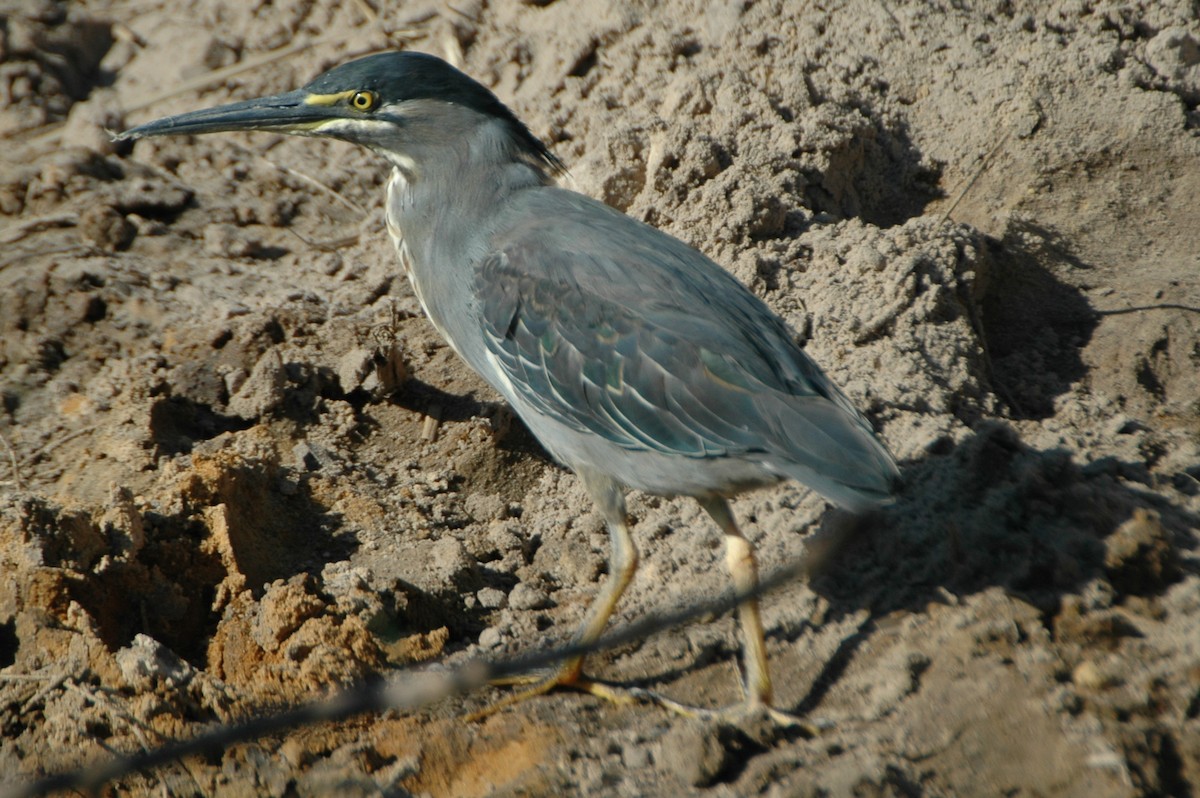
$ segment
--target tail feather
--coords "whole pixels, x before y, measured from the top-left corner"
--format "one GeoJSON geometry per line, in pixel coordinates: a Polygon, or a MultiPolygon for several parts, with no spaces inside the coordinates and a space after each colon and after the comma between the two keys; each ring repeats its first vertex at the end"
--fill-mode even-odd
{"type": "Polygon", "coordinates": [[[861,512],[888,502],[895,492],[899,471],[889,451],[859,415],[852,415],[839,405],[819,397],[788,397],[788,401],[778,403],[771,415],[779,425],[781,434],[775,439],[782,443],[763,460],[776,473],[798,480],[835,504],[855,512],[861,512]]]}

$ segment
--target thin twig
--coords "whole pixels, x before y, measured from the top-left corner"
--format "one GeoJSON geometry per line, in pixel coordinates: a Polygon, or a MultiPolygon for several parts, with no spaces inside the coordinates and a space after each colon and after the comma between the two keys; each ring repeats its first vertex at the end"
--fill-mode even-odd
{"type": "Polygon", "coordinates": [[[64,685],[68,678],[68,674],[61,674],[52,679],[25,702],[22,706],[20,712],[22,715],[28,712],[40,703],[44,702],[49,695],[64,685]]]}
{"type": "MultiPolygon", "coordinates": [[[[65,688],[79,694],[94,705],[102,709],[116,722],[124,722],[138,741],[144,752],[153,750],[143,730],[151,732],[161,741],[167,738],[151,726],[133,716],[126,710],[98,689],[82,685],[73,679],[65,680],[65,688]]],[[[197,794],[204,794],[194,773],[181,760],[176,763],[197,789],[197,794]]],[[[159,781],[165,793],[166,783],[159,781]]]]}
{"type": "Polygon", "coordinates": [[[343,195],[335,189],[312,176],[293,168],[279,164],[264,156],[259,156],[262,162],[276,169],[292,176],[329,194],[350,209],[361,215],[366,215],[368,211],[358,204],[343,195]]]}
{"type": "Polygon", "coordinates": [[[906,27],[895,14],[886,0],[880,0],[880,4],[887,15],[891,20],[899,32],[901,39],[906,39],[905,33],[906,31],[906,27]]]}
{"type": "Polygon", "coordinates": [[[249,57],[239,62],[184,81],[169,89],[162,91],[136,102],[126,105],[124,109],[126,113],[136,112],[186,93],[211,86],[243,72],[249,71],[285,58],[310,48],[334,41],[336,37],[321,37],[305,41],[295,42],[267,52],[249,57]]]}
{"type": "Polygon", "coordinates": [[[290,233],[301,241],[307,246],[313,249],[324,252],[335,252],[345,247],[355,244],[360,240],[360,236],[357,234],[340,238],[327,240],[323,241],[311,240],[302,235],[289,226],[283,229],[290,233]]]}
{"type": "Polygon", "coordinates": [[[994,155],[1006,144],[1011,135],[1011,131],[1003,136],[982,159],[977,169],[960,191],[954,200],[944,213],[941,221],[945,223],[970,190],[989,167],[994,155]]]}
{"type": "Polygon", "coordinates": [[[63,445],[75,439],[88,434],[95,430],[91,428],[83,428],[69,434],[61,438],[51,442],[37,450],[24,459],[23,466],[29,466],[40,457],[43,457],[63,445]]]}
{"type": "Polygon", "coordinates": [[[13,477],[13,482],[18,492],[23,490],[23,484],[20,475],[20,470],[14,449],[4,435],[0,432],[0,441],[4,446],[8,453],[11,465],[13,477]]]}
{"type": "Polygon", "coordinates": [[[82,696],[91,703],[107,712],[113,719],[125,722],[130,728],[144,750],[150,750],[150,744],[142,730],[149,731],[159,738],[164,738],[155,729],[129,714],[126,710],[118,705],[102,692],[90,686],[81,685],[74,679],[67,679],[64,683],[65,688],[82,696]]]}
{"type": "Polygon", "coordinates": [[[354,4],[362,14],[368,24],[378,25],[380,21],[380,17],[370,5],[364,0],[354,0],[354,4]]]}
{"type": "Polygon", "coordinates": [[[0,231],[0,244],[12,244],[35,233],[54,228],[72,227],[78,225],[79,217],[77,213],[65,213],[63,214],[54,214],[30,219],[10,226],[0,231]]]}

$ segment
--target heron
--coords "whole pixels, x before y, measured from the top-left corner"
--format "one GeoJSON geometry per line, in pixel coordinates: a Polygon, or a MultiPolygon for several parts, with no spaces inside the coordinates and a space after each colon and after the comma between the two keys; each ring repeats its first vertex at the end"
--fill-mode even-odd
{"type": "MultiPolygon", "coordinates": [[[[392,243],[424,314],[456,354],[504,399],[551,456],[577,474],[605,522],[610,542],[606,580],[573,639],[584,649],[600,638],[639,564],[625,504],[627,491],[695,498],[723,534],[727,567],[741,602],[737,609],[742,641],[743,701],[722,711],[763,711],[787,723],[795,718],[775,708],[756,587],[758,576],[753,546],[740,531],[728,500],[745,491],[793,479],[836,505],[858,514],[887,503],[896,491],[898,466],[870,423],[800,346],[783,320],[731,274],[692,246],[594,199],[558,185],[565,165],[491,90],[435,55],[392,50],[335,66],[294,91],[162,118],[127,130],[118,139],[235,131],[261,131],[336,139],[367,147],[391,165],[384,216],[392,243]]],[[[584,657],[573,656],[512,701],[562,686],[613,698],[617,690],[583,674],[584,657]]]]}

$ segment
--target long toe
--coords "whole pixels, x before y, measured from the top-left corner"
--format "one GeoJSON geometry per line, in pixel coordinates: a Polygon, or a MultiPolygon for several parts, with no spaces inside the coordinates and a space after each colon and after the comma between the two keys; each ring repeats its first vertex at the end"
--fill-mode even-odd
{"type": "Polygon", "coordinates": [[[531,685],[466,716],[466,721],[473,722],[481,720],[526,700],[544,695],[556,689],[567,689],[592,695],[617,704],[629,704],[642,700],[627,689],[581,676],[579,668],[569,665],[549,673],[541,672],[498,679],[491,683],[500,686],[512,686],[531,685]]]}
{"type": "Polygon", "coordinates": [[[659,706],[684,717],[705,722],[722,723],[743,727],[761,722],[766,723],[785,733],[791,733],[812,738],[834,727],[829,721],[798,716],[758,702],[744,702],[717,709],[697,707],[679,702],[654,691],[638,688],[621,688],[621,692],[630,699],[659,706]]]}

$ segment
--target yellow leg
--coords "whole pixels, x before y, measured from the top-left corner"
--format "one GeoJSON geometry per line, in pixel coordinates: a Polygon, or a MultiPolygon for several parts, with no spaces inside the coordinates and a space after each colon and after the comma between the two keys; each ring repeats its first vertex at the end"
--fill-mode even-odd
{"type": "MultiPolygon", "coordinates": [[[[772,707],[772,686],[768,668],[763,629],[757,598],[749,598],[739,605],[738,612],[743,641],[745,676],[743,704],[735,708],[711,710],[692,707],[646,689],[614,687],[582,677],[583,656],[563,662],[558,670],[529,689],[514,694],[468,717],[474,721],[531,697],[544,694],[557,687],[568,687],[619,703],[638,701],[657,704],[687,717],[702,719],[724,719],[762,712],[780,726],[798,728],[810,736],[818,735],[820,727],[772,707]]],[[[605,519],[610,539],[609,574],[603,589],[592,605],[584,622],[574,636],[574,642],[586,645],[594,642],[600,637],[636,570],[638,554],[628,528],[623,490],[617,483],[602,475],[580,473],[585,485],[605,519]]],[[[718,496],[699,500],[725,535],[727,564],[737,593],[753,592],[759,582],[752,545],[742,536],[726,501],[718,496]]]]}
{"type": "MultiPolygon", "coordinates": [[[[605,521],[610,538],[609,571],[604,587],[589,609],[587,616],[573,637],[573,643],[587,645],[600,638],[637,568],[639,556],[628,526],[624,492],[620,485],[606,476],[589,472],[579,472],[584,484],[605,521]]],[[[584,656],[568,659],[548,677],[538,680],[533,687],[513,694],[469,716],[467,720],[478,720],[529,698],[544,694],[557,687],[573,688],[619,703],[638,700],[615,688],[584,678],[582,674],[584,656]]],[[[528,681],[519,679],[502,682],[510,684],[528,681]]]]}
{"type": "MultiPolygon", "coordinates": [[[[609,478],[591,474],[582,474],[585,485],[605,520],[610,540],[610,551],[608,565],[609,574],[602,591],[590,607],[587,617],[574,636],[573,643],[585,645],[593,643],[601,636],[622,596],[632,579],[638,564],[639,556],[628,526],[623,489],[609,478]]],[[[562,683],[570,684],[581,675],[583,658],[579,657],[565,662],[560,672],[562,683]]]]}
{"type": "MultiPolygon", "coordinates": [[[[749,598],[739,603],[738,614],[743,640],[745,678],[744,685],[744,701],[735,707],[713,710],[689,706],[652,691],[639,688],[607,688],[614,700],[638,700],[656,704],[692,719],[725,722],[761,714],[783,728],[796,730],[808,736],[816,736],[826,724],[813,723],[772,707],[773,694],[765,647],[763,629],[757,598],[749,598]]],[[[757,567],[752,546],[741,534],[726,501],[719,497],[698,498],[701,504],[719,526],[725,536],[727,563],[735,589],[740,594],[752,593],[758,586],[757,567]]]]}
{"type": "MultiPolygon", "coordinates": [[[[750,598],[739,604],[738,613],[743,640],[744,665],[745,671],[744,698],[750,708],[771,705],[773,694],[765,647],[763,627],[757,598],[750,598]]],[[[736,592],[741,593],[753,592],[758,586],[757,566],[752,545],[740,532],[727,502],[720,497],[700,500],[702,505],[724,533],[727,566],[736,592]]]]}

